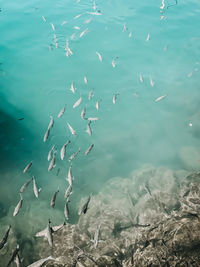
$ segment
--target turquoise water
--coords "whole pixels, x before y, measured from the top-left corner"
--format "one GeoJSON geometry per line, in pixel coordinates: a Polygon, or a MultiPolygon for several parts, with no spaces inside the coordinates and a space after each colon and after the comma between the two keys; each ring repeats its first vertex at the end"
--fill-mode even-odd
{"type": "Polygon", "coordinates": [[[0,186],[0,224],[4,229],[10,223],[22,240],[33,236],[35,232],[45,227],[49,217],[55,224],[63,222],[64,193],[67,186],[66,178],[70,164],[68,160],[69,156],[80,148],[81,152],[73,162],[74,183],[70,206],[70,223],[77,222],[77,210],[80,199],[84,196],[97,193],[110,178],[117,176],[126,177],[134,170],[141,168],[146,163],[156,166],[165,166],[172,169],[183,169],[191,172],[200,168],[200,150],[199,141],[200,125],[199,120],[200,114],[199,107],[200,95],[199,91],[200,45],[200,4],[198,0],[180,1],[173,7],[174,1],[164,1],[165,7],[161,10],[162,1],[96,1],[97,10],[103,15],[92,15],[87,12],[94,12],[93,1],[22,1],[0,1],[0,34],[0,122],[1,128],[0,141],[1,145],[0,162],[1,169],[0,186]],[[31,185],[23,195],[24,201],[20,214],[13,218],[13,211],[19,200],[19,189],[33,174],[36,178],[37,183],[42,189],[38,200],[33,196],[31,185]],[[56,166],[51,172],[47,171],[49,163],[46,158],[53,144],[57,147],[56,166]],[[98,117],[99,120],[91,124],[93,133],[90,137],[86,132],[87,121],[81,120],[80,113],[86,106],[86,117],[98,117]],[[51,114],[54,118],[54,125],[46,144],[42,141],[49,122],[51,114]],[[67,140],[71,140],[64,162],[60,160],[60,149],[67,140]],[[59,186],[60,190],[54,211],[50,207],[50,199],[59,186]],[[65,56],[66,39],[73,53],[69,58],[65,56]],[[78,136],[72,136],[67,126],[68,121],[76,131],[78,136]],[[83,100],[80,106],[75,109],[71,108],[81,95],[83,100]],[[23,170],[30,161],[34,161],[31,169],[24,175],[23,170]],[[95,147],[87,157],[83,154],[92,143],[95,147]],[[66,103],[66,111],[62,117],[58,119],[58,114],[66,103]],[[94,87],[94,97],[88,101],[88,94],[94,87]],[[69,90],[73,81],[76,89],[75,95],[69,90]],[[114,93],[119,93],[115,106],[112,101],[114,93]],[[100,109],[96,111],[95,104],[101,98],[100,109]],[[88,28],[88,32],[81,39],[79,34],[88,28]],[[167,95],[164,99],[155,103],[156,98],[167,95]],[[103,56],[102,62],[98,59],[97,51],[103,56]],[[112,61],[116,57],[116,68],[112,67],[112,61]],[[59,47],[56,49],[54,33],[59,47]],[[88,84],[84,84],[84,75],[88,80],[88,84]],[[145,82],[139,81],[141,73],[145,82]],[[150,76],[155,84],[151,87],[150,76]],[[85,23],[92,17],[91,23],[85,23]],[[54,32],[51,23],[56,27],[54,32]],[[150,41],[146,40],[150,33],[150,41]],[[78,18],[74,17],[83,14],[78,18]]]}

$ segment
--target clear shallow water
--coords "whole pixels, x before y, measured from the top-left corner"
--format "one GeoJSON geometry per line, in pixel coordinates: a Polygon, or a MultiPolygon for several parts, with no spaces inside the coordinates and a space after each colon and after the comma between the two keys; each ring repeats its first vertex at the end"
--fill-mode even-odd
{"type": "Polygon", "coordinates": [[[0,24],[0,53],[1,71],[0,81],[1,163],[0,192],[1,198],[0,225],[11,223],[19,233],[23,227],[24,236],[30,236],[37,230],[44,227],[49,217],[57,224],[64,220],[63,211],[64,200],[63,195],[67,184],[65,180],[69,166],[68,157],[80,147],[82,151],[73,162],[74,185],[70,208],[71,212],[70,222],[76,222],[77,206],[82,196],[98,192],[105,182],[115,176],[127,177],[129,173],[147,163],[157,166],[165,166],[172,169],[184,169],[191,171],[199,169],[200,148],[199,143],[200,124],[199,119],[199,103],[200,99],[199,88],[200,40],[199,28],[200,24],[200,1],[179,1],[177,5],[167,8],[174,1],[165,1],[165,8],[163,14],[160,13],[161,1],[125,1],[96,1],[97,10],[101,10],[103,16],[97,16],[88,24],[83,23],[92,17],[88,12],[93,12],[93,2],[89,1],[77,3],[73,1],[21,1],[17,3],[10,1],[1,1],[0,24]],[[18,192],[21,186],[31,175],[35,175],[38,185],[42,189],[39,200],[35,200],[31,187],[24,194],[24,201],[22,209],[16,219],[11,216],[19,198],[18,192]],[[87,109],[86,117],[99,117],[100,120],[91,124],[93,133],[91,137],[85,132],[87,123],[79,117],[84,105],[87,109]],[[58,150],[55,169],[48,174],[47,154],[52,145],[56,145],[58,150]],[[59,160],[59,149],[69,138],[71,141],[65,162],[59,160]],[[43,144],[43,137],[48,125],[50,115],[54,116],[55,123],[47,142],[43,144]],[[55,210],[51,210],[49,204],[51,197],[59,186],[61,192],[58,196],[55,210]],[[66,38],[74,54],[69,59],[65,55],[66,38]],[[77,137],[71,136],[66,123],[70,123],[77,132],[77,137]],[[91,143],[95,144],[93,151],[86,158],[84,153],[91,143]],[[73,104],[80,96],[84,99],[78,108],[72,109],[73,104]],[[27,174],[23,174],[22,170],[33,159],[33,165],[27,174]],[[66,103],[66,111],[63,117],[58,120],[57,115],[66,103]],[[97,99],[102,99],[99,112],[95,109],[97,99]],[[89,102],[88,93],[94,87],[94,97],[89,102]],[[69,90],[73,80],[76,88],[75,95],[69,90]],[[80,39],[79,35],[87,27],[90,31],[80,39]],[[114,57],[118,57],[116,68],[113,68],[111,63],[114,57]],[[119,93],[116,104],[112,103],[113,94],[119,93]],[[159,102],[154,99],[166,94],[166,98],[159,102]],[[102,53],[103,61],[99,61],[96,51],[102,53]],[[54,34],[58,37],[58,48],[55,47],[54,34]],[[150,84],[149,79],[150,75],[155,83],[154,88],[150,84]],[[21,220],[26,220],[27,227],[21,226],[21,220]],[[142,84],[138,78],[141,73],[144,79],[142,84]],[[86,74],[89,83],[85,84],[83,78],[86,74]],[[71,41],[71,35],[76,32],[76,37],[71,41]],[[50,22],[55,25],[55,33],[52,29],[50,22]],[[80,18],[74,19],[77,14],[83,14],[80,18]],[[122,32],[125,23],[128,31],[122,32]],[[145,41],[149,32],[151,40],[145,41]],[[73,26],[78,26],[81,30],[75,30],[73,26]],[[47,22],[43,21],[42,16],[46,16],[47,22]],[[164,20],[159,19],[161,15],[165,16],[164,20]],[[128,38],[131,30],[132,37],[128,38]],[[52,44],[53,50],[48,49],[52,44]],[[25,120],[19,121],[22,116],[25,120]],[[56,175],[59,167],[60,173],[56,175]],[[192,127],[188,126],[191,121],[192,127]]]}

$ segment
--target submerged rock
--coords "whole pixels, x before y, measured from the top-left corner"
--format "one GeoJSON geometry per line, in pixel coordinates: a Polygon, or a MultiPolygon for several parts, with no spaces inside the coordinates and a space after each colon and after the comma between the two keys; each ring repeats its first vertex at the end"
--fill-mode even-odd
{"type": "MultiPolygon", "coordinates": [[[[54,239],[53,256],[57,259],[56,263],[47,262],[44,266],[86,266],[90,267],[97,266],[131,266],[135,267],[140,266],[200,266],[199,252],[200,240],[200,225],[199,221],[200,209],[200,172],[184,177],[185,173],[181,173],[183,176],[182,182],[180,178],[180,173],[175,173],[165,168],[158,169],[147,166],[140,171],[132,173],[130,177],[126,179],[118,178],[113,178],[98,195],[92,196],[87,213],[81,215],[76,225],[67,225],[54,234],[54,239]],[[97,245],[93,244],[96,237],[97,245]],[[96,229],[100,229],[98,235],[96,229]]],[[[39,244],[38,257],[43,258],[50,254],[52,249],[40,242],[39,244]]],[[[81,205],[85,202],[83,198],[81,205]]]]}

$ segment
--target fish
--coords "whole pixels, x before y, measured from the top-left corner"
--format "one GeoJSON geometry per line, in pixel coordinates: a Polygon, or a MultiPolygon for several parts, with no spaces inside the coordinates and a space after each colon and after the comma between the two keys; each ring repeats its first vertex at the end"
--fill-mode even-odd
{"type": "Polygon", "coordinates": [[[19,212],[20,208],[21,208],[23,203],[23,199],[21,193],[20,194],[20,200],[14,210],[13,216],[16,216],[19,212]]]}
{"type": "Polygon", "coordinates": [[[95,0],[93,4],[93,9],[96,10],[96,5],[95,0]]]}
{"type": "Polygon", "coordinates": [[[70,155],[69,162],[73,160],[78,154],[80,151],[80,147],[79,149],[76,153],[75,151],[71,156],[70,155]]]}
{"type": "Polygon", "coordinates": [[[127,28],[126,22],[123,27],[122,32],[124,32],[128,29],[127,28]]]}
{"type": "Polygon", "coordinates": [[[50,121],[48,126],[48,130],[50,130],[53,126],[54,124],[54,120],[52,116],[50,116],[50,121]]]}
{"type": "Polygon", "coordinates": [[[86,85],[88,82],[88,80],[86,76],[84,76],[84,81],[86,85]]]}
{"type": "Polygon", "coordinates": [[[66,152],[66,147],[72,142],[70,140],[66,142],[62,147],[60,153],[61,160],[65,160],[64,159],[66,152]]]}
{"type": "Polygon", "coordinates": [[[96,249],[98,245],[99,240],[99,236],[100,232],[101,222],[97,227],[95,232],[94,235],[94,241],[93,239],[94,243],[94,248],[96,249]]]}
{"type": "Polygon", "coordinates": [[[50,162],[48,169],[48,171],[50,171],[56,166],[55,163],[55,155],[56,151],[54,151],[52,160],[50,162]]]}
{"type": "Polygon", "coordinates": [[[76,35],[76,33],[73,33],[70,38],[71,40],[75,40],[74,39],[76,35]]]}
{"type": "Polygon", "coordinates": [[[47,22],[46,17],[42,16],[43,21],[46,22],[46,20],[47,22]]]}
{"type": "Polygon", "coordinates": [[[102,62],[102,58],[103,59],[101,54],[98,52],[96,52],[97,56],[98,56],[100,61],[102,62]]]}
{"type": "Polygon", "coordinates": [[[55,207],[55,203],[57,195],[59,192],[59,187],[58,189],[54,194],[51,200],[50,205],[53,209],[55,207]]]}
{"type": "Polygon", "coordinates": [[[74,19],[77,19],[83,15],[84,14],[79,14],[75,16],[74,19]]]}
{"type": "Polygon", "coordinates": [[[165,6],[165,0],[162,0],[162,6],[160,6],[160,9],[163,10],[165,6]]]}
{"type": "Polygon", "coordinates": [[[5,234],[4,236],[0,242],[0,251],[3,247],[4,249],[5,244],[7,243],[7,239],[8,239],[11,227],[11,225],[9,225],[8,229],[5,234]]]}
{"type": "Polygon", "coordinates": [[[76,134],[75,130],[73,129],[69,123],[67,123],[69,129],[71,133],[71,134],[75,136],[76,134]]]}
{"type": "Polygon", "coordinates": [[[94,146],[94,144],[93,144],[85,151],[85,155],[88,155],[94,146]]]}
{"type": "Polygon", "coordinates": [[[112,61],[112,65],[114,69],[116,66],[116,61],[118,57],[114,57],[112,61]]]}
{"type": "Polygon", "coordinates": [[[90,126],[91,122],[90,120],[89,123],[88,122],[86,132],[91,136],[92,135],[92,131],[90,126]]]}
{"type": "Polygon", "coordinates": [[[56,260],[51,256],[46,257],[48,258],[44,258],[37,261],[27,266],[28,267],[40,267],[46,262],[50,260],[56,260]]]}
{"type": "Polygon", "coordinates": [[[13,253],[12,254],[11,258],[6,266],[7,267],[9,267],[11,263],[15,260],[17,253],[18,255],[19,249],[19,245],[17,245],[17,246],[13,253]]]}
{"type": "Polygon", "coordinates": [[[90,121],[96,121],[100,119],[97,117],[88,117],[87,120],[90,121]]]}
{"type": "Polygon", "coordinates": [[[65,196],[65,200],[66,198],[67,200],[72,192],[72,185],[71,186],[70,184],[66,190],[64,198],[65,196]]]}
{"type": "Polygon", "coordinates": [[[53,231],[50,225],[51,221],[49,219],[47,227],[47,231],[46,235],[48,242],[51,248],[52,246],[53,248],[53,236],[52,235],[53,231]]]}
{"type": "Polygon", "coordinates": [[[25,173],[29,170],[32,165],[32,161],[24,168],[23,173],[25,173]]]}
{"type": "Polygon", "coordinates": [[[73,106],[73,108],[74,108],[78,107],[81,103],[82,101],[82,97],[80,97],[75,103],[73,106]]]}
{"type": "Polygon", "coordinates": [[[86,111],[86,107],[85,106],[81,113],[81,118],[84,119],[86,111]]]}
{"type": "Polygon", "coordinates": [[[80,27],[76,26],[74,26],[74,29],[79,30],[80,30],[80,27]]]}
{"type": "Polygon", "coordinates": [[[70,186],[72,186],[72,179],[73,181],[72,172],[72,165],[71,165],[68,172],[67,180],[70,186]]]}
{"type": "Polygon", "coordinates": [[[64,210],[64,215],[66,220],[70,219],[69,218],[69,207],[68,206],[69,200],[67,199],[65,203],[64,210]]]}
{"type": "Polygon", "coordinates": [[[50,132],[50,128],[49,130],[48,128],[44,136],[43,141],[46,142],[48,138],[50,132]]]}
{"type": "Polygon", "coordinates": [[[140,82],[144,82],[143,75],[141,73],[139,77],[140,81],[140,82]]]}
{"type": "Polygon", "coordinates": [[[72,92],[72,93],[76,93],[75,92],[74,82],[72,82],[70,89],[72,92]]]}
{"type": "Polygon", "coordinates": [[[97,101],[96,104],[96,109],[99,110],[101,99],[97,101]]]}
{"type": "Polygon", "coordinates": [[[92,17],[84,21],[85,24],[89,24],[94,18],[92,17]]]}
{"type": "Polygon", "coordinates": [[[81,32],[79,37],[82,38],[85,34],[89,32],[88,28],[85,29],[85,30],[81,32]]]}
{"type": "Polygon", "coordinates": [[[167,97],[167,94],[164,95],[159,97],[155,99],[155,102],[159,102],[160,101],[166,97],[167,97]]]}
{"type": "Polygon", "coordinates": [[[18,120],[21,120],[19,121],[24,120],[23,116],[22,118],[18,118],[18,120]]]}
{"type": "Polygon", "coordinates": [[[150,34],[148,33],[146,40],[147,41],[151,40],[150,39],[150,34]]]}
{"type": "Polygon", "coordinates": [[[82,213],[85,214],[86,214],[86,213],[88,209],[88,207],[91,197],[89,196],[87,200],[82,207],[79,213],[80,216],[82,213]]]}
{"type": "Polygon", "coordinates": [[[129,38],[133,37],[132,36],[132,32],[129,33],[129,38]]]}
{"type": "Polygon", "coordinates": [[[33,181],[33,190],[36,197],[37,199],[39,195],[39,192],[36,182],[34,175],[32,179],[33,181]]]}
{"type": "Polygon", "coordinates": [[[118,95],[119,95],[119,93],[115,93],[117,94],[114,94],[113,99],[113,104],[116,104],[116,100],[118,95]]]}
{"type": "Polygon", "coordinates": [[[154,83],[151,76],[150,77],[150,84],[153,88],[154,84],[154,83]]]}
{"type": "Polygon", "coordinates": [[[97,15],[98,16],[103,14],[99,11],[95,11],[97,12],[87,12],[87,14],[93,15],[97,15]]]}
{"type": "Polygon", "coordinates": [[[19,255],[18,251],[15,257],[15,262],[17,267],[21,267],[21,260],[19,256],[19,255]]]}
{"type": "Polygon", "coordinates": [[[68,21],[63,21],[61,24],[61,26],[65,25],[67,22],[68,21]]]}
{"type": "Polygon", "coordinates": [[[66,109],[66,105],[64,105],[64,106],[59,113],[57,117],[60,118],[62,117],[66,109]]]}
{"type": "Polygon", "coordinates": [[[88,98],[90,100],[91,100],[93,96],[93,87],[89,93],[88,98]]]}
{"type": "Polygon", "coordinates": [[[51,23],[51,28],[52,26],[53,31],[55,31],[55,27],[53,23],[51,23]]]}
{"type": "Polygon", "coordinates": [[[21,193],[25,192],[24,191],[28,186],[33,179],[32,177],[31,179],[30,179],[25,183],[24,183],[20,189],[19,193],[20,192],[21,193]]]}
{"type": "Polygon", "coordinates": [[[50,161],[51,159],[52,153],[55,147],[55,146],[54,144],[48,154],[47,160],[50,161]]]}

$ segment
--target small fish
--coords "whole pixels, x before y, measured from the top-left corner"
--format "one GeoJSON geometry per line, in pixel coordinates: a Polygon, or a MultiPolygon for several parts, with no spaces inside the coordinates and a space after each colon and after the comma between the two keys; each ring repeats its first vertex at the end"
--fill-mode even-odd
{"type": "Polygon", "coordinates": [[[192,122],[190,122],[189,125],[191,128],[193,126],[192,122]]]}
{"type": "Polygon", "coordinates": [[[52,156],[52,153],[55,147],[55,146],[54,144],[48,154],[47,160],[50,161],[52,156]]]}
{"type": "Polygon", "coordinates": [[[95,0],[93,4],[93,8],[95,11],[97,7],[96,6],[95,0]]]}
{"type": "Polygon", "coordinates": [[[53,49],[53,45],[51,43],[49,46],[49,50],[52,51],[53,49]]]}
{"type": "Polygon", "coordinates": [[[75,130],[73,129],[69,123],[67,123],[69,129],[71,133],[71,134],[75,136],[76,134],[75,130]]]}
{"type": "Polygon", "coordinates": [[[88,117],[87,120],[90,121],[96,121],[100,119],[97,117],[88,117]]]}
{"type": "Polygon", "coordinates": [[[72,185],[71,186],[70,184],[66,190],[64,198],[65,196],[65,200],[66,198],[67,200],[72,192],[72,185]]]}
{"type": "Polygon", "coordinates": [[[39,192],[36,182],[34,175],[32,181],[33,179],[33,190],[36,197],[37,199],[39,195],[39,192]]]}
{"type": "Polygon", "coordinates": [[[53,209],[55,207],[55,203],[57,195],[59,192],[59,188],[54,194],[51,200],[50,205],[53,209]]]}
{"type": "Polygon", "coordinates": [[[102,62],[102,58],[103,59],[101,54],[98,52],[96,52],[97,56],[98,56],[100,61],[102,62]]]}
{"type": "Polygon", "coordinates": [[[94,146],[94,144],[93,144],[86,150],[85,155],[88,155],[94,146]]]}
{"type": "Polygon", "coordinates": [[[164,20],[166,17],[163,15],[161,15],[160,20],[164,20]]]}
{"type": "Polygon", "coordinates": [[[88,80],[86,76],[84,76],[84,81],[86,85],[88,82],[88,80]]]}
{"type": "Polygon", "coordinates": [[[24,191],[28,186],[33,179],[32,177],[31,179],[30,179],[23,185],[21,186],[23,187],[21,187],[19,192],[21,193],[25,192],[24,191]]]}
{"type": "Polygon", "coordinates": [[[124,32],[128,29],[127,28],[126,22],[123,27],[122,32],[124,32]]]}
{"type": "Polygon", "coordinates": [[[12,254],[11,258],[6,266],[7,267],[9,267],[11,263],[15,260],[17,253],[18,255],[19,249],[19,245],[17,245],[17,246],[13,253],[12,254]]]}
{"type": "Polygon", "coordinates": [[[155,83],[154,82],[152,79],[151,75],[150,78],[150,85],[153,87],[155,83]]]}
{"type": "Polygon", "coordinates": [[[74,26],[74,29],[79,30],[80,30],[80,27],[76,26],[74,26]]]}
{"type": "Polygon", "coordinates": [[[64,105],[64,106],[59,113],[57,117],[60,118],[62,117],[66,109],[66,105],[64,105]]]}
{"type": "Polygon", "coordinates": [[[167,97],[167,94],[164,95],[159,97],[155,99],[155,102],[159,102],[160,101],[166,97],[167,97]]]}
{"type": "Polygon", "coordinates": [[[85,29],[85,30],[81,32],[79,37],[82,38],[85,34],[89,32],[88,28],[85,29]]]}
{"type": "Polygon", "coordinates": [[[79,149],[76,153],[75,151],[71,156],[70,155],[69,162],[73,160],[79,153],[80,151],[80,147],[79,149]]]}
{"type": "Polygon", "coordinates": [[[82,97],[80,97],[75,103],[73,106],[73,108],[74,108],[78,107],[81,103],[82,101],[82,97]]]}
{"type": "Polygon", "coordinates": [[[70,219],[69,218],[69,207],[68,206],[69,200],[67,199],[65,203],[64,210],[64,215],[66,220],[70,219]]]}
{"type": "Polygon", "coordinates": [[[54,151],[52,160],[51,161],[48,168],[48,171],[51,171],[55,166],[55,155],[56,151],[54,151]]]}
{"type": "Polygon", "coordinates": [[[74,39],[76,35],[76,33],[73,33],[70,38],[71,40],[75,40],[74,39]]]}
{"type": "Polygon", "coordinates": [[[83,23],[88,24],[95,18],[92,17],[86,20],[85,21],[85,22],[83,23]]]}
{"type": "Polygon", "coordinates": [[[162,6],[160,6],[160,9],[163,10],[165,6],[165,0],[162,0],[162,6]]]}
{"type": "Polygon", "coordinates": [[[23,118],[18,118],[19,121],[20,119],[20,121],[25,119],[23,118]]]}
{"type": "Polygon", "coordinates": [[[42,16],[43,21],[46,22],[46,20],[47,22],[46,17],[42,16]]]}
{"type": "Polygon", "coordinates": [[[58,48],[58,43],[55,44],[56,48],[58,48]]]}
{"type": "Polygon", "coordinates": [[[132,32],[129,33],[129,38],[133,37],[132,36],[132,32]]]}
{"type": "Polygon", "coordinates": [[[20,194],[20,200],[14,210],[13,216],[16,216],[19,212],[20,208],[21,208],[23,203],[23,199],[21,193],[20,194]]]}
{"type": "Polygon", "coordinates": [[[144,82],[143,75],[141,73],[139,77],[140,81],[140,82],[144,82]]]}
{"type": "Polygon", "coordinates": [[[90,126],[91,122],[90,120],[89,123],[88,122],[86,132],[91,136],[92,135],[92,131],[90,126]]]}
{"type": "Polygon", "coordinates": [[[103,101],[101,99],[97,101],[96,104],[96,109],[99,110],[100,106],[100,102],[103,101]]]}
{"type": "Polygon", "coordinates": [[[74,19],[77,19],[83,15],[84,14],[79,14],[75,16],[74,19]]]}
{"type": "Polygon", "coordinates": [[[25,173],[29,170],[32,165],[32,161],[24,168],[23,173],[25,173]]]}
{"type": "Polygon", "coordinates": [[[118,57],[114,57],[113,61],[112,59],[112,65],[114,69],[116,66],[116,61],[118,57]]]}
{"type": "Polygon", "coordinates": [[[65,160],[64,159],[66,152],[66,148],[70,143],[71,141],[70,140],[66,142],[62,147],[60,152],[61,160],[65,160]]]}
{"type": "Polygon", "coordinates": [[[0,250],[4,247],[7,242],[7,241],[11,227],[10,225],[4,236],[0,242],[0,250]]]}
{"type": "Polygon", "coordinates": [[[67,180],[70,186],[72,186],[72,182],[73,178],[72,173],[72,164],[69,169],[68,174],[67,180]]]}
{"type": "Polygon", "coordinates": [[[117,94],[114,94],[113,99],[113,104],[116,104],[116,100],[118,95],[119,95],[119,93],[115,93],[117,94]]]}
{"type": "Polygon", "coordinates": [[[75,92],[74,82],[72,82],[70,89],[72,92],[72,93],[76,93],[75,92]]]}
{"type": "Polygon", "coordinates": [[[80,216],[81,214],[82,213],[86,214],[86,213],[88,209],[88,207],[91,197],[89,196],[87,200],[83,206],[82,207],[79,213],[80,216]]]}
{"type": "Polygon", "coordinates": [[[48,126],[48,130],[50,130],[53,126],[54,124],[54,120],[52,116],[50,116],[50,121],[48,126]]]}
{"type": "Polygon", "coordinates": [[[21,267],[21,260],[19,256],[19,255],[18,251],[15,257],[15,262],[17,267],[21,267]]]}
{"type": "Polygon", "coordinates": [[[49,257],[41,259],[35,262],[30,265],[26,266],[29,267],[40,267],[46,262],[50,260],[56,260],[51,256],[49,256],[49,257]]]}
{"type": "Polygon", "coordinates": [[[50,225],[50,224],[51,223],[49,219],[47,227],[47,231],[46,235],[48,242],[51,248],[52,246],[53,248],[53,236],[52,235],[53,231],[50,225]]]}
{"type": "Polygon", "coordinates": [[[47,130],[44,136],[43,141],[46,142],[50,133],[50,129],[47,129],[47,130]]]}
{"type": "Polygon", "coordinates": [[[88,98],[90,100],[91,100],[93,96],[93,87],[89,93],[88,98]]]}
{"type": "Polygon", "coordinates": [[[95,11],[97,12],[87,12],[87,14],[99,16],[103,14],[99,11],[95,11]]]}
{"type": "Polygon", "coordinates": [[[81,113],[81,118],[84,119],[86,111],[86,107],[85,106],[81,113]]]}
{"type": "Polygon", "coordinates": [[[61,24],[61,26],[65,25],[67,22],[68,21],[63,21],[61,24]]]}
{"type": "Polygon", "coordinates": [[[52,26],[53,31],[55,31],[55,27],[53,23],[51,23],[51,28],[52,26]]]}
{"type": "Polygon", "coordinates": [[[150,39],[150,34],[148,33],[146,40],[147,41],[151,40],[150,39]]]}

